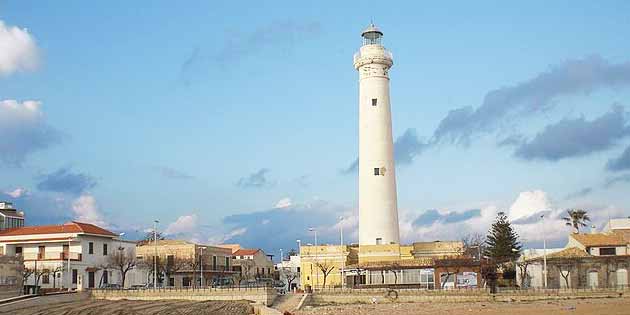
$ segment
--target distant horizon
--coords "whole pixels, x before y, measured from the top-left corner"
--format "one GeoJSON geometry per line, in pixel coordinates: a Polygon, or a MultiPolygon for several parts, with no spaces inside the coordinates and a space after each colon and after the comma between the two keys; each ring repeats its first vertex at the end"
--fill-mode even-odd
{"type": "Polygon", "coordinates": [[[358,211],[358,75],[351,62],[361,43],[361,31],[373,20],[384,34],[383,43],[394,55],[390,84],[401,244],[415,241],[458,240],[472,233],[486,234],[498,211],[505,211],[526,247],[542,245],[543,228],[539,216],[544,213],[548,246],[564,246],[570,230],[561,219],[569,208],[586,209],[598,230],[611,218],[630,216],[630,48],[629,1],[552,3],[538,1],[498,6],[492,2],[384,5],[370,1],[361,5],[378,11],[361,13],[351,3],[255,3],[244,6],[230,3],[177,4],[159,1],[149,5],[116,1],[107,3],[2,1],[0,11],[0,197],[25,212],[27,225],[54,224],[71,220],[92,223],[132,237],[142,235],[159,219],[159,229],[170,237],[205,243],[238,243],[277,254],[315,236],[307,228],[316,227],[320,242],[336,243],[343,225],[345,242],[358,242],[358,211]]]}

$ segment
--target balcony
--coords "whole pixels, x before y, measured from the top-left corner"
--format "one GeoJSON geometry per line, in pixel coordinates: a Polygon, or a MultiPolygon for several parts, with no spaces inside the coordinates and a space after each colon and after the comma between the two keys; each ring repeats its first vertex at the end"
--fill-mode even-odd
{"type": "Polygon", "coordinates": [[[52,253],[24,253],[20,254],[23,258],[24,261],[36,261],[34,260],[43,261],[59,261],[64,260],[62,261],[68,260],[68,258],[72,261],[82,261],[82,253],[72,253],[54,252],[52,253]]]}

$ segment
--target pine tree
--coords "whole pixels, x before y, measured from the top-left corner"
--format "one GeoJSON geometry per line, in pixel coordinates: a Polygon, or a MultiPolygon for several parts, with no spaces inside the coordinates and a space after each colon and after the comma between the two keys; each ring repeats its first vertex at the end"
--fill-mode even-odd
{"type": "Polygon", "coordinates": [[[484,255],[498,262],[504,262],[516,260],[519,257],[522,246],[518,240],[518,236],[512,227],[505,213],[500,211],[497,215],[496,221],[493,223],[486,240],[486,248],[484,252],[484,255]]]}

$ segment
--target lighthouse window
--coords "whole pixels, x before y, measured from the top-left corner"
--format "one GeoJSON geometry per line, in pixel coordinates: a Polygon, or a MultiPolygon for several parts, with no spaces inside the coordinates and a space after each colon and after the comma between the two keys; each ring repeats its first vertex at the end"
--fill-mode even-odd
{"type": "Polygon", "coordinates": [[[372,106],[376,106],[377,104],[377,100],[378,99],[375,98],[371,99],[372,105],[372,106]]]}
{"type": "Polygon", "coordinates": [[[380,168],[374,168],[374,175],[380,175],[380,168]]]}
{"type": "Polygon", "coordinates": [[[381,245],[382,243],[382,238],[376,238],[376,245],[381,245]]]}

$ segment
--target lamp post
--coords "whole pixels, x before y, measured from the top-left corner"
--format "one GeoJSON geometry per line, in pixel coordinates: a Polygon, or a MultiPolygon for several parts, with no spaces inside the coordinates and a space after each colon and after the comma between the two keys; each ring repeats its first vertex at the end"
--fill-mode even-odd
{"type": "MultiPolygon", "coordinates": [[[[122,246],[121,238],[125,235],[125,232],[121,232],[123,233],[119,233],[118,245],[119,245],[117,249],[118,249],[119,253],[118,260],[118,264],[120,264],[122,265],[124,261],[124,249],[122,246]]],[[[121,287],[124,288],[124,284],[122,274],[122,272],[120,276],[121,283],[121,287]]]]}
{"type": "Polygon", "coordinates": [[[207,248],[205,246],[201,246],[200,248],[199,246],[200,252],[200,280],[201,286],[203,289],[204,285],[204,281],[203,268],[203,250],[207,248]]]}
{"type": "Polygon", "coordinates": [[[68,241],[67,265],[68,273],[68,291],[71,291],[72,285],[72,279],[71,260],[71,251],[70,247],[72,239],[73,238],[69,238],[68,241]]]}
{"type": "Polygon", "coordinates": [[[548,275],[547,268],[547,257],[546,242],[545,223],[544,218],[544,214],[541,215],[542,226],[543,234],[542,232],[543,240],[543,283],[545,290],[547,287],[547,273],[548,275]]]}
{"type": "Polygon", "coordinates": [[[317,231],[316,229],[311,227],[310,229],[309,227],[309,231],[314,232],[315,248],[315,258],[316,276],[315,286],[318,286],[319,281],[319,273],[318,271],[319,267],[317,266],[318,260],[318,246],[317,235],[317,231]]]}
{"type": "Polygon", "coordinates": [[[282,265],[283,259],[283,250],[284,249],[280,248],[280,259],[279,261],[282,265]]]}
{"type": "Polygon", "coordinates": [[[344,218],[345,217],[341,216],[339,217],[340,223],[340,241],[341,261],[341,269],[340,273],[341,279],[341,287],[343,290],[345,280],[344,282],[345,256],[344,244],[343,235],[343,226],[344,218]]]}
{"type": "Polygon", "coordinates": [[[159,222],[158,220],[154,220],[153,233],[154,231],[154,268],[153,287],[155,291],[157,288],[157,261],[158,257],[157,236],[157,225],[159,222]]]}

